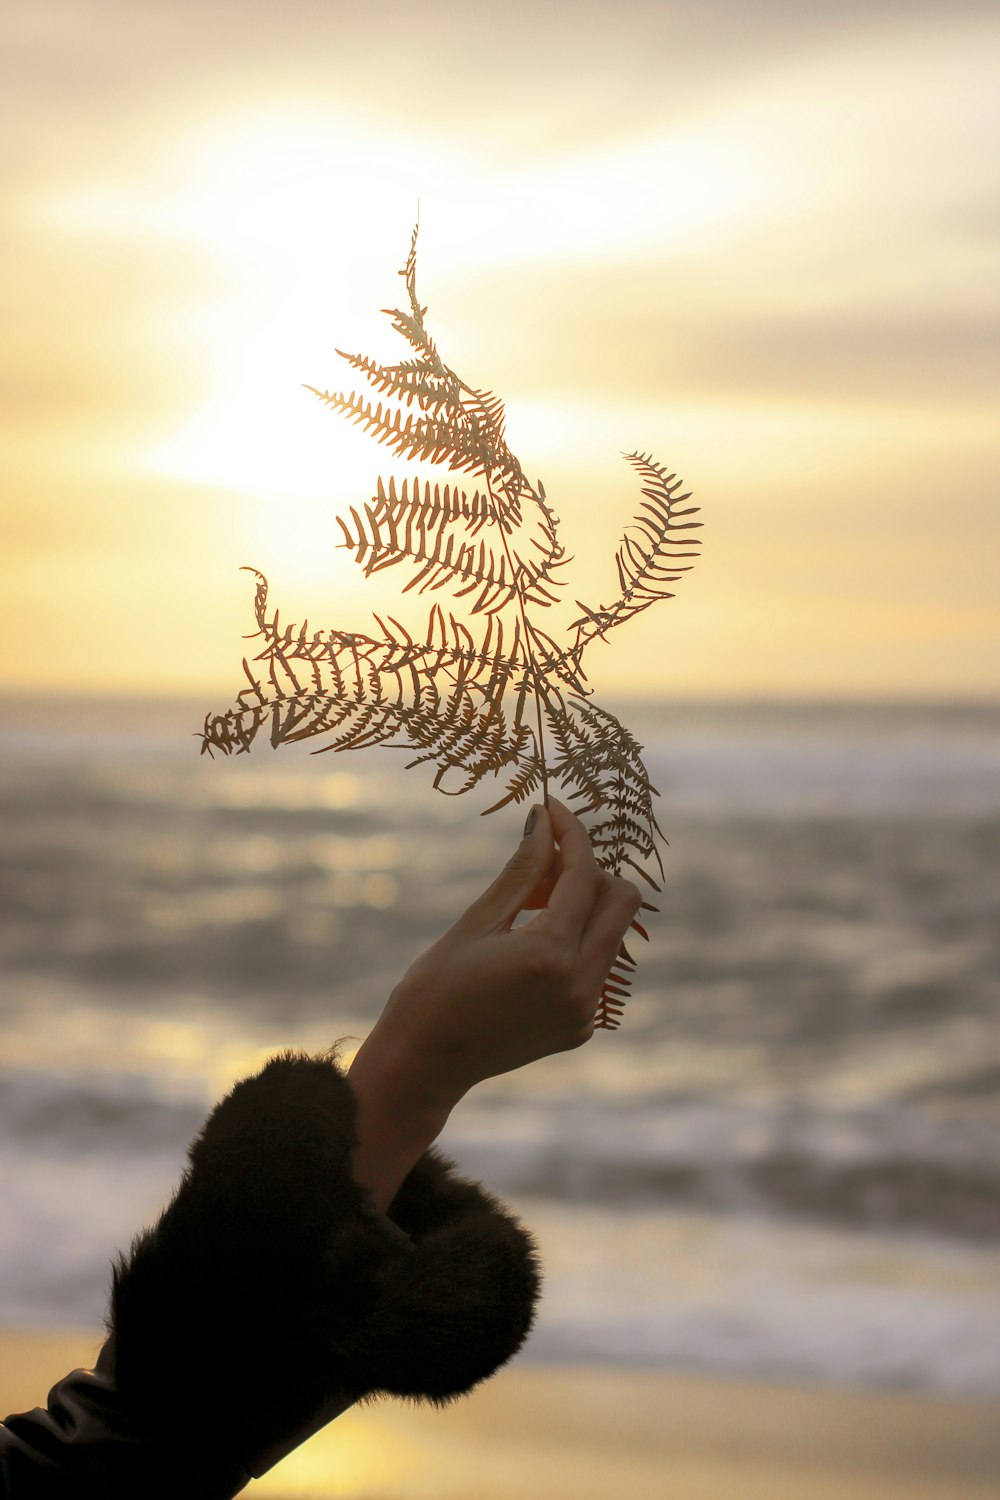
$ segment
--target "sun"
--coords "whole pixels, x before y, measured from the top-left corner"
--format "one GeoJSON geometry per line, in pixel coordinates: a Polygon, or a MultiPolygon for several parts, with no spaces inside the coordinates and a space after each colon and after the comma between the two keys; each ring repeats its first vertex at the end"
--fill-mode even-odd
{"type": "Polygon", "coordinates": [[[436,287],[458,284],[464,276],[518,276],[529,263],[616,259],[696,235],[746,208],[760,192],[760,174],[729,145],[684,135],[624,142],[598,152],[565,154],[514,170],[484,167],[461,143],[385,132],[324,105],[284,105],[199,123],[173,140],[170,160],[153,163],[143,184],[95,187],[62,202],[60,214],[95,231],[146,238],[151,255],[182,258],[196,269],[184,305],[149,312],[147,331],[159,357],[192,374],[198,399],[132,455],[141,471],[238,498],[239,535],[231,538],[246,563],[260,567],[284,587],[335,585],[338,595],[354,586],[350,568],[337,555],[336,513],[371,495],[379,464],[365,435],[324,411],[303,386],[338,388],[350,380],[334,346],[392,358],[392,331],[381,315],[421,203],[422,241],[436,287]]]}

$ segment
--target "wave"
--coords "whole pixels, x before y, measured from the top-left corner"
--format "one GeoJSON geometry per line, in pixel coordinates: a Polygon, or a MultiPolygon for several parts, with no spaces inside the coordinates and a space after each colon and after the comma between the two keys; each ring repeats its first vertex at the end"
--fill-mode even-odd
{"type": "MultiPolygon", "coordinates": [[[[995,704],[760,704],[620,703],[619,712],[644,744],[652,778],[673,808],[691,815],[836,816],[970,816],[1000,813],[1000,708],[995,704]]],[[[345,758],[310,754],[317,746],[287,747],[275,758],[267,750],[222,764],[198,757],[195,735],[203,716],[203,706],[176,700],[0,699],[0,759],[28,766],[57,785],[71,770],[70,783],[85,780],[97,768],[115,767],[114,787],[127,798],[138,781],[155,791],[154,765],[179,770],[199,798],[215,789],[222,801],[247,789],[250,810],[259,794],[259,812],[283,812],[293,819],[311,799],[305,788],[319,785],[333,771],[379,791],[371,806],[391,804],[394,816],[407,816],[421,779],[419,771],[403,777],[399,763],[383,750],[358,751],[345,758]]],[[[426,775],[419,800],[441,809],[426,775]]]]}
{"type": "Polygon", "coordinates": [[[873,1235],[842,1228],[834,1235],[793,1220],[730,1220],[693,1213],[673,1217],[599,1216],[580,1208],[545,1209],[529,1202],[523,1206],[540,1240],[547,1271],[547,1294],[525,1356],[532,1360],[642,1366],[756,1378],[931,1391],[985,1399],[1000,1397],[1000,1263],[994,1251],[973,1245],[942,1248],[936,1240],[873,1235]]]}
{"type": "Polygon", "coordinates": [[[48,1149],[69,1162],[74,1156],[102,1150],[116,1156],[129,1156],[176,1145],[186,1146],[203,1122],[207,1111],[201,1100],[164,1096],[152,1078],[111,1072],[83,1077],[12,1069],[0,1072],[0,1134],[10,1163],[15,1159],[18,1145],[36,1151],[48,1149]]]}
{"type": "Polygon", "coordinates": [[[603,1101],[534,1113],[529,1132],[511,1122],[506,1130],[485,1111],[477,1131],[464,1133],[459,1120],[447,1143],[470,1174],[483,1177],[505,1192],[559,1203],[666,1212],[696,1209],[733,1216],[771,1217],[785,1215],[876,1231],[926,1233],[958,1240],[1000,1245],[1000,1166],[993,1123],[936,1121],[902,1105],[844,1112],[786,1106],[732,1105],[716,1097],[640,1104],[603,1101]]]}
{"type": "MultiPolygon", "coordinates": [[[[511,1202],[540,1239],[547,1292],[527,1357],[933,1389],[983,1396],[1000,1394],[996,1285],[1000,1267],[1000,1164],[995,1161],[993,1130],[949,1127],[904,1108],[847,1113],[727,1101],[689,1094],[658,1098],[651,1094],[588,1102],[556,1097],[515,1098],[458,1111],[441,1142],[462,1168],[511,1202]]],[[[0,1136],[5,1146],[4,1216],[0,1219],[0,1322],[97,1326],[104,1312],[111,1257],[166,1204],[184,1166],[186,1149],[213,1101],[209,1090],[151,1073],[69,1073],[9,1068],[0,1073],[0,1136]]]]}
{"type": "MultiPolygon", "coordinates": [[[[473,1110],[465,1126],[460,1111],[444,1142],[466,1170],[505,1193],[557,1203],[664,1212],[699,1210],[728,1215],[786,1215],[880,1231],[917,1231],[963,1240],[1000,1244],[1000,1167],[993,1124],[938,1122],[906,1106],[842,1112],[773,1105],[733,1104],[715,1097],[508,1102],[503,1108],[473,1110]]],[[[75,1158],[104,1154],[111,1162],[150,1153],[181,1152],[200,1127],[211,1101],[205,1096],[170,1097],[163,1079],[139,1075],[72,1076],[11,1070],[0,1075],[0,1135],[13,1165],[20,1150],[46,1151],[70,1173],[75,1158]]]]}

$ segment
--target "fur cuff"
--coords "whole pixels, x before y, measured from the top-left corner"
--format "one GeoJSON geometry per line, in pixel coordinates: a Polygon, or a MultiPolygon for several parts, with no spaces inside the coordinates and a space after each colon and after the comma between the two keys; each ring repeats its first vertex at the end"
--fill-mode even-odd
{"type": "Polygon", "coordinates": [[[355,1097],[331,1054],[315,1057],[287,1052],[241,1082],[217,1105],[189,1152],[190,1165],[157,1226],[141,1233],[115,1267],[109,1323],[118,1389],[163,1428],[202,1428],[201,1439],[232,1442],[252,1473],[264,1471],[252,1459],[291,1433],[315,1431],[317,1412],[335,1413],[366,1394],[382,1391],[444,1403],[488,1377],[520,1348],[530,1328],[540,1283],[532,1239],[502,1205],[475,1184],[459,1179],[442,1155],[428,1150],[406,1179],[385,1218],[350,1173],[350,1155],[355,1143],[355,1097]]]}

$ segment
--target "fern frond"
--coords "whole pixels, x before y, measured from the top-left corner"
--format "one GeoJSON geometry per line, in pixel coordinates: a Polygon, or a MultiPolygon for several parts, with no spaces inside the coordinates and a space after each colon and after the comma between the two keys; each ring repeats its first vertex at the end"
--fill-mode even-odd
{"type": "MultiPolygon", "coordinates": [[[[404,490],[398,495],[382,487],[372,503],[365,505],[363,517],[354,506],[350,511],[353,527],[342,517],[336,517],[344,539],[338,545],[352,552],[367,576],[408,560],[419,568],[403,589],[436,590],[447,585],[457,597],[476,596],[470,606],[472,613],[493,612],[519,597],[544,606],[557,599],[547,584],[552,562],[513,561],[507,550],[497,552],[484,541],[463,541],[454,528],[455,507],[426,501],[429,484],[420,500],[419,480],[414,485],[416,501],[409,500],[404,490]]],[[[473,536],[482,528],[469,505],[473,536]]]]}
{"type": "Polygon", "coordinates": [[[496,519],[490,497],[477,489],[471,496],[463,489],[414,479],[412,484],[405,478],[397,492],[395,477],[390,477],[387,488],[380,477],[372,503],[380,517],[395,521],[397,525],[419,516],[428,527],[448,524],[461,526],[473,536],[496,519]]]}
{"type": "Polygon", "coordinates": [[[337,349],[337,354],[363,375],[371,386],[382,394],[393,396],[410,407],[415,400],[422,411],[435,411],[458,404],[459,393],[455,379],[447,370],[443,378],[421,361],[409,361],[393,365],[386,365],[361,354],[350,353],[337,349]]]}
{"type": "Polygon", "coordinates": [[[339,545],[353,552],[356,561],[368,576],[405,561],[417,564],[419,569],[404,587],[403,593],[417,587],[421,593],[448,585],[457,597],[477,594],[471,605],[472,612],[493,611],[510,602],[516,593],[516,581],[509,573],[507,558],[502,554],[498,557],[485,543],[461,542],[443,522],[432,529],[419,514],[413,518],[402,536],[393,517],[366,505],[364,518],[352,507],[353,531],[343,519],[338,517],[344,540],[339,545]]]}
{"type": "Polygon", "coordinates": [[[431,415],[413,415],[381,402],[376,404],[353,392],[329,392],[308,386],[326,406],[338,411],[389,448],[400,459],[439,463],[447,461],[453,470],[485,475],[498,466],[501,455],[481,430],[468,422],[431,415]]]}
{"type": "MultiPolygon", "coordinates": [[[[378,633],[370,634],[332,630],[310,632],[307,624],[281,626],[278,614],[267,618],[267,580],[258,574],[255,604],[262,647],[252,664],[243,662],[249,685],[240,691],[236,708],[238,723],[225,716],[206,720],[202,749],[227,753],[246,749],[259,728],[262,706],[269,698],[306,701],[390,703],[437,713],[442,699],[460,689],[477,713],[483,706],[504,703],[512,686],[528,691],[531,663],[518,619],[506,624],[497,616],[488,617],[483,637],[479,641],[454,614],[446,615],[436,603],[431,609],[422,639],[415,638],[398,620],[373,616],[378,633]]],[[[520,714],[516,713],[511,733],[520,744],[523,740],[520,714]]],[[[322,724],[310,732],[323,733],[322,724]]]]}
{"type": "MultiPolygon", "coordinates": [[[[319,753],[381,745],[410,751],[409,766],[432,765],[436,789],[458,796],[493,775],[504,791],[488,812],[546,794],[550,779],[587,820],[597,863],[616,876],[635,876],[657,891],[663,874],[653,788],[642,760],[642,747],[621,723],[591,699],[582,661],[588,644],[665,597],[697,554],[695,512],[675,475],[643,453],[625,455],[641,481],[642,504],[616,552],[619,594],[612,604],[592,607],[580,602],[568,639],[538,624],[539,611],[557,602],[568,557],[542,482],[532,485],[508,443],[504,405],[498,395],[463,381],[441,358],[416,290],[416,228],[401,275],[407,288],[404,306],[385,310],[411,356],[393,364],[337,351],[370,388],[368,394],[310,388],[320,401],[363,429],[401,459],[445,468],[448,479],[379,477],[374,495],[337,518],[344,546],[367,576],[407,563],[411,572],[401,592],[449,592],[464,603],[466,619],[432,601],[422,630],[378,614],[367,632],[282,624],[277,610],[269,615],[267,579],[254,568],[257,654],[242,663],[246,680],[229,711],[205,717],[201,738],[204,753],[245,754],[262,734],[274,747],[316,738],[319,753]]],[[[619,1026],[636,963],[624,943],[602,989],[594,1024],[606,1030],[619,1026]]]]}
{"type": "Polygon", "coordinates": [[[583,612],[571,627],[577,631],[577,653],[595,637],[605,638],[608,630],[630,619],[660,599],[674,597],[667,588],[694,565],[683,560],[698,557],[699,540],[678,534],[700,528],[702,523],[682,519],[697,513],[700,507],[679,508],[692,492],[679,493],[683,483],[648,455],[632,453],[625,456],[645,482],[641,492],[644,499],[631,528],[627,529],[615,557],[621,595],[612,605],[592,609],[578,600],[577,605],[583,612]]]}
{"type": "Polygon", "coordinates": [[[517,769],[508,781],[505,796],[483,811],[483,816],[493,813],[512,803],[521,804],[540,791],[543,783],[544,771],[541,759],[536,750],[532,755],[522,750],[517,769]]]}

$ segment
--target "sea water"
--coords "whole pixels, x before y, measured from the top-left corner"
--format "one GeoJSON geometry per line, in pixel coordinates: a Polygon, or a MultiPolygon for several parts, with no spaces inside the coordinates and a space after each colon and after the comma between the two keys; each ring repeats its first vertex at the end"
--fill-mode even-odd
{"type": "MultiPolygon", "coordinates": [[[[454,1114],[441,1143],[465,1168],[508,1200],[540,1239],[546,1295],[525,1356],[1000,1396],[1000,709],[991,705],[613,705],[644,742],[668,844],[664,891],[621,1030],[480,1088],[454,1114]]],[[[112,1257],[166,1202],[192,1136],[222,1090],[280,1046],[357,1045],[401,972],[493,876],[519,837],[524,808],[479,818],[492,795],[445,799],[397,751],[310,755],[308,745],[213,761],[197,754],[204,703],[6,699],[0,714],[0,1325],[101,1323],[112,1257]]]]}

